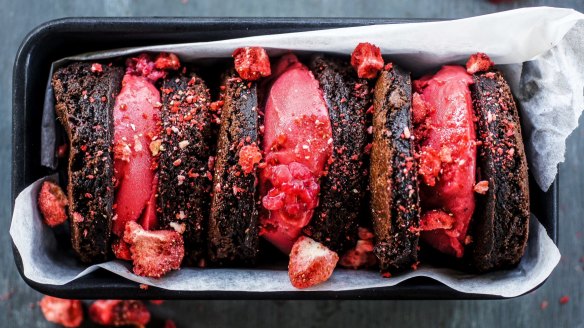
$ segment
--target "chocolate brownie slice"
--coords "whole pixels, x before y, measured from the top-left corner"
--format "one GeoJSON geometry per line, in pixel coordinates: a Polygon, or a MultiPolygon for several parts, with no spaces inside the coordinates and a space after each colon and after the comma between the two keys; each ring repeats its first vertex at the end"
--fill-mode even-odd
{"type": "Polygon", "coordinates": [[[375,87],[374,100],[373,135],[370,170],[371,205],[373,224],[376,240],[374,251],[380,262],[381,272],[391,272],[405,269],[416,262],[418,254],[417,250],[419,237],[418,227],[420,214],[417,177],[417,166],[414,160],[414,143],[411,137],[412,130],[411,81],[409,73],[394,65],[388,70],[381,71],[375,87]]]}
{"type": "Polygon", "coordinates": [[[255,83],[243,81],[233,69],[224,80],[224,89],[222,93],[223,102],[213,184],[213,193],[208,233],[209,259],[213,262],[220,265],[233,263],[242,264],[251,264],[255,261],[258,250],[258,197],[256,189],[257,181],[257,162],[260,156],[258,136],[259,132],[257,87],[255,83]]]}
{"type": "Polygon", "coordinates": [[[112,207],[114,194],[113,181],[113,108],[116,97],[120,90],[124,71],[122,67],[84,63],[79,62],[60,68],[53,74],[52,81],[56,102],[55,108],[59,119],[67,133],[69,142],[68,183],[67,191],[71,229],[72,246],[82,261],[87,263],[105,261],[108,257],[112,222],[112,207]]]}
{"type": "Polygon", "coordinates": [[[211,153],[211,114],[209,109],[210,93],[204,81],[196,73],[171,73],[162,81],[161,92],[162,99],[161,120],[161,132],[158,139],[153,140],[151,149],[158,158],[158,191],[157,206],[160,227],[164,229],[173,229],[182,234],[185,243],[186,259],[188,263],[195,264],[206,256],[206,225],[209,211],[212,171],[210,159],[211,153]]]}
{"type": "Polygon", "coordinates": [[[489,189],[483,194],[477,194],[477,205],[471,228],[474,242],[470,243],[472,262],[478,271],[484,271],[509,267],[518,263],[522,256],[527,242],[530,212],[529,207],[529,195],[527,165],[518,112],[509,87],[502,74],[497,70],[473,74],[474,83],[471,87],[474,111],[477,118],[478,161],[477,180],[489,189]]]}
{"type": "Polygon", "coordinates": [[[327,174],[321,178],[319,203],[308,226],[304,229],[304,233],[336,252],[342,252],[354,246],[357,238],[357,222],[366,189],[367,177],[367,171],[365,155],[365,148],[367,144],[367,135],[366,112],[372,104],[372,95],[367,80],[358,78],[348,62],[344,62],[339,58],[316,56],[311,60],[310,67],[321,87],[331,123],[333,139],[333,150],[327,174]]]}

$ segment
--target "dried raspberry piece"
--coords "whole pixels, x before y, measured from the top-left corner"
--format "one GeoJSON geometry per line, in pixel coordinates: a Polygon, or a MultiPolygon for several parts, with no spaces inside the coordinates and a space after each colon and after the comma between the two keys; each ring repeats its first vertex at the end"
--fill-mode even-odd
{"type": "Polygon", "coordinates": [[[61,224],[67,220],[67,216],[65,208],[68,204],[67,198],[60,186],[53,182],[49,181],[43,181],[38,197],[38,206],[46,224],[52,227],[54,227],[61,224]]]}
{"type": "Polygon", "coordinates": [[[490,70],[494,65],[494,64],[491,60],[486,54],[482,53],[477,53],[472,55],[471,55],[469,59],[466,64],[466,69],[469,74],[473,74],[479,72],[485,72],[490,70]]]}
{"type": "Polygon", "coordinates": [[[384,62],[379,48],[372,44],[368,43],[359,43],[353,52],[351,56],[351,64],[357,72],[359,78],[364,78],[371,79],[376,77],[378,73],[384,66],[384,62]]]}
{"type": "Polygon", "coordinates": [[[242,169],[245,174],[249,174],[253,172],[255,164],[257,164],[261,161],[262,157],[261,153],[257,145],[255,143],[250,145],[246,145],[242,147],[239,153],[239,159],[238,163],[242,169]]]}
{"type": "Polygon", "coordinates": [[[178,70],[181,66],[179,58],[174,54],[172,53],[160,53],[157,57],[154,63],[154,64],[157,69],[168,70],[178,70]]]}
{"type": "Polygon", "coordinates": [[[307,288],[323,282],[329,279],[339,259],[338,255],[321,244],[308,237],[301,236],[295,243],[290,254],[288,272],[290,280],[293,286],[297,288],[307,288]]]}
{"type": "Polygon", "coordinates": [[[151,304],[158,305],[164,304],[162,303],[165,301],[161,300],[151,300],[149,301],[151,304]]]}
{"type": "Polygon", "coordinates": [[[129,325],[141,327],[145,326],[150,320],[150,313],[143,302],[134,300],[97,300],[89,307],[89,316],[93,322],[100,325],[115,326],[125,326],[129,325]]]}
{"type": "Polygon", "coordinates": [[[234,51],[232,55],[235,61],[235,68],[241,78],[250,81],[255,81],[262,77],[266,77],[271,75],[271,70],[269,58],[265,50],[260,47],[247,47],[243,48],[239,48],[234,51]]]}
{"type": "Polygon", "coordinates": [[[120,238],[112,243],[112,250],[116,258],[123,260],[129,261],[133,259],[131,257],[130,246],[120,238]]]}
{"type": "Polygon", "coordinates": [[[174,321],[170,319],[167,319],[165,322],[164,328],[176,328],[176,325],[174,321]]]}
{"type": "Polygon", "coordinates": [[[48,296],[44,296],[39,304],[42,312],[46,320],[67,327],[79,327],[83,321],[83,310],[81,301],[77,300],[69,300],[48,296]]]}
{"type": "Polygon", "coordinates": [[[131,221],[126,224],[123,240],[130,245],[131,257],[133,261],[133,270],[135,274],[142,276],[159,278],[171,270],[178,270],[184,256],[184,244],[182,235],[173,230],[166,230],[150,231],[144,230],[137,222],[131,221]]]}
{"type": "Polygon", "coordinates": [[[568,303],[570,299],[569,296],[565,295],[560,298],[559,303],[562,305],[564,305],[568,303]]]}

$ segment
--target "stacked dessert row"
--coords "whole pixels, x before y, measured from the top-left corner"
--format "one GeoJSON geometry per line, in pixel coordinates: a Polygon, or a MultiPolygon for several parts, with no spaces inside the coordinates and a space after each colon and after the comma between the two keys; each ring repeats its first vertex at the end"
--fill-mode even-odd
{"type": "Polygon", "coordinates": [[[234,50],[234,64],[222,74],[218,92],[209,89],[194,66],[184,66],[175,54],[142,55],[119,62],[74,62],[58,69],[52,78],[57,115],[69,138],[67,195],[61,194],[58,187],[46,181],[39,196],[39,206],[48,223],[54,224],[70,218],[72,246],[82,262],[95,263],[114,257],[132,262],[135,274],[157,278],[182,266],[222,266],[255,265],[262,237],[290,257],[289,274],[293,286],[303,288],[328,280],[337,264],[353,268],[378,266],[385,277],[417,266],[424,249],[434,249],[455,259],[460,267],[481,272],[517,265],[523,254],[528,234],[529,204],[526,161],[517,109],[505,79],[485,54],[472,54],[466,66],[444,66],[434,74],[414,80],[406,70],[383,59],[378,47],[362,42],[349,57],[316,54],[303,61],[290,52],[271,62],[265,50],[254,46],[234,50]]]}

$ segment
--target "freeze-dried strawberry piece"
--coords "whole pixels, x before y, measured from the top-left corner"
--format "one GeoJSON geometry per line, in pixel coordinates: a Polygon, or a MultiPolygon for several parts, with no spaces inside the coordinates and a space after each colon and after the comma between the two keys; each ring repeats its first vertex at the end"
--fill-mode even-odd
{"type": "Polygon", "coordinates": [[[46,320],[67,327],[79,327],[83,321],[83,310],[81,301],[77,300],[69,300],[48,296],[44,296],[39,304],[42,312],[46,320]]]}
{"type": "Polygon", "coordinates": [[[494,64],[491,60],[486,54],[482,53],[477,53],[472,55],[471,55],[469,59],[466,64],[466,69],[469,74],[473,74],[479,72],[485,72],[490,70],[494,65],[494,64]]]}
{"type": "Polygon", "coordinates": [[[90,68],[91,72],[96,73],[101,73],[103,72],[103,68],[101,64],[99,63],[93,63],[90,68]]]}
{"type": "Polygon", "coordinates": [[[258,146],[254,143],[255,144],[247,145],[243,146],[240,151],[238,164],[241,166],[242,170],[245,174],[249,174],[253,172],[256,164],[257,164],[261,161],[262,157],[261,153],[258,146]]]}
{"type": "Polygon", "coordinates": [[[379,48],[372,44],[368,43],[359,43],[352,53],[351,58],[351,64],[357,72],[359,78],[366,78],[368,79],[375,78],[380,70],[384,67],[384,62],[381,56],[381,52],[379,48]]]}
{"type": "Polygon", "coordinates": [[[160,53],[155,60],[154,64],[157,69],[168,70],[168,69],[173,70],[178,70],[181,66],[179,58],[174,54],[172,53],[160,53]]]}
{"type": "Polygon", "coordinates": [[[112,244],[112,252],[114,253],[115,257],[119,259],[128,261],[132,260],[131,256],[130,247],[128,244],[121,239],[116,239],[112,244]]]}
{"type": "Polygon", "coordinates": [[[247,47],[243,48],[239,48],[234,51],[232,55],[235,61],[235,69],[243,80],[254,81],[262,77],[266,77],[271,75],[271,70],[269,58],[265,50],[260,47],[247,47]]]}
{"type": "Polygon", "coordinates": [[[290,280],[293,286],[297,288],[307,288],[323,282],[329,279],[339,259],[338,255],[321,244],[308,237],[302,236],[295,242],[290,255],[288,270],[290,280]]]}
{"type": "Polygon", "coordinates": [[[67,198],[60,186],[50,181],[44,181],[38,196],[38,206],[46,224],[53,227],[63,223],[67,220],[67,216],[65,208],[68,204],[67,198]]]}
{"type": "Polygon", "coordinates": [[[150,231],[144,230],[137,222],[131,221],[126,224],[123,240],[130,245],[131,257],[133,261],[133,270],[135,274],[142,276],[159,278],[171,270],[178,270],[184,256],[184,244],[182,235],[173,230],[166,230],[150,231]]]}
{"type": "Polygon", "coordinates": [[[126,326],[130,325],[138,327],[144,327],[150,320],[150,313],[143,302],[134,300],[97,300],[89,307],[89,316],[93,322],[100,325],[113,326],[126,326]]]}

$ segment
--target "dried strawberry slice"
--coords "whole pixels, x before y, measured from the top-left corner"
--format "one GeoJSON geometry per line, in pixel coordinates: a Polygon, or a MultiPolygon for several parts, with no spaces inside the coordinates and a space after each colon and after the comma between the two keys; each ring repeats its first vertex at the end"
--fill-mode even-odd
{"type": "Polygon", "coordinates": [[[466,64],[466,69],[469,74],[473,74],[479,72],[486,72],[490,70],[494,65],[494,64],[491,60],[486,54],[482,53],[477,53],[472,55],[471,55],[469,59],[466,64]]]}
{"type": "Polygon", "coordinates": [[[359,78],[364,78],[371,79],[376,77],[378,73],[384,66],[384,62],[381,56],[381,52],[379,48],[372,44],[368,43],[359,43],[352,53],[351,58],[351,64],[357,72],[359,78]]]}
{"type": "Polygon", "coordinates": [[[135,274],[142,276],[158,278],[170,271],[180,269],[180,265],[184,256],[184,244],[182,235],[173,230],[166,230],[150,231],[144,230],[137,222],[131,221],[126,224],[123,240],[130,245],[131,257],[133,261],[133,270],[135,274]]]}
{"type": "Polygon", "coordinates": [[[69,300],[48,296],[44,296],[39,304],[42,312],[46,320],[67,327],[79,327],[83,321],[83,310],[81,301],[77,300],[69,300]]]}
{"type": "Polygon", "coordinates": [[[58,184],[49,181],[43,181],[38,197],[38,203],[40,211],[46,224],[53,227],[63,223],[67,220],[67,214],[65,209],[68,204],[68,201],[66,196],[58,184]]]}
{"type": "Polygon", "coordinates": [[[173,70],[178,70],[181,66],[179,58],[174,54],[170,53],[160,53],[155,60],[154,64],[157,69],[168,70],[168,69],[173,70]]]}
{"type": "Polygon", "coordinates": [[[239,48],[234,51],[232,56],[234,57],[236,70],[242,79],[250,81],[255,81],[262,77],[266,77],[271,75],[271,70],[269,58],[265,50],[260,47],[246,47],[242,48],[239,48]]]}
{"type": "Polygon", "coordinates": [[[338,255],[321,244],[308,237],[302,236],[294,244],[291,250],[288,271],[290,280],[293,286],[297,288],[305,288],[310,287],[328,280],[332,274],[335,267],[339,259],[338,255]]]}
{"type": "Polygon", "coordinates": [[[239,159],[238,164],[241,166],[242,170],[245,174],[249,174],[253,172],[256,164],[257,164],[261,161],[262,157],[261,153],[258,146],[255,143],[250,145],[246,145],[242,147],[239,153],[239,159]]]}

